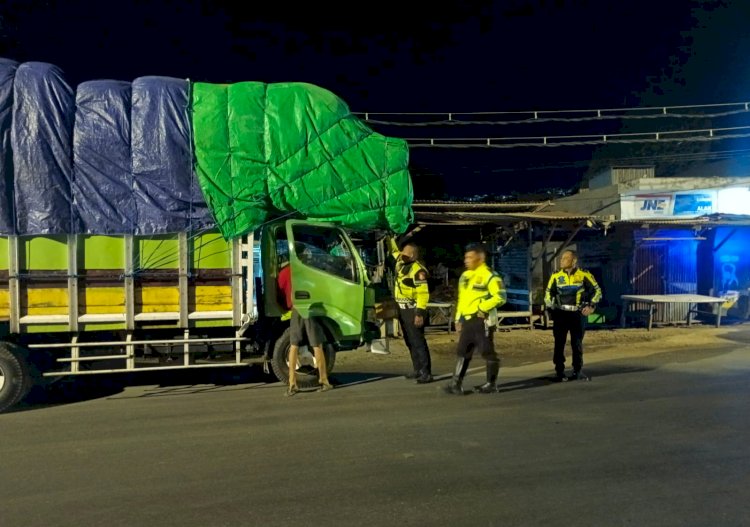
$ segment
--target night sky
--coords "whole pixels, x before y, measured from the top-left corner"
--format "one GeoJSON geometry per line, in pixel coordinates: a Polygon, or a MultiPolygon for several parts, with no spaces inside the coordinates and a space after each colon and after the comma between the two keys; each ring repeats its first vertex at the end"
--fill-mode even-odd
{"type": "MultiPolygon", "coordinates": [[[[748,2],[714,1],[647,2],[561,1],[450,2],[444,4],[415,2],[352,2],[343,10],[332,3],[308,2],[299,9],[286,2],[237,2],[238,8],[223,2],[173,1],[133,2],[9,1],[0,4],[0,56],[20,61],[45,61],[61,66],[71,84],[102,78],[129,80],[142,75],[164,75],[209,82],[266,81],[305,81],[325,87],[343,98],[355,112],[457,112],[610,108],[747,101],[750,88],[749,36],[745,26],[750,14],[748,2]]],[[[412,172],[418,198],[467,197],[479,194],[507,194],[575,187],[588,170],[592,158],[608,160],[614,153],[593,147],[501,150],[463,149],[411,149],[412,172]]],[[[538,124],[522,127],[403,128],[372,125],[378,132],[405,137],[477,137],[599,132],[596,122],[574,127],[538,124]]],[[[654,148],[616,151],[613,163],[628,157],[645,164],[662,160],[654,148]]],[[[743,143],[702,145],[700,152],[728,150],[742,158],[743,143]]],[[[665,121],[661,129],[688,125],[665,121]]],[[[403,120],[395,114],[385,120],[403,120]]]]}

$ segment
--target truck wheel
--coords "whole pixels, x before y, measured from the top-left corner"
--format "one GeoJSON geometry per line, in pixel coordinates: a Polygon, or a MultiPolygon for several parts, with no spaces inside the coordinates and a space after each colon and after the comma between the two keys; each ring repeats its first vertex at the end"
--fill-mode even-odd
{"type": "Polygon", "coordinates": [[[31,387],[31,379],[27,365],[16,351],[21,349],[11,343],[3,342],[0,345],[0,412],[3,412],[17,403],[26,396],[31,387]]]}
{"type": "MultiPolygon", "coordinates": [[[[273,371],[278,380],[287,385],[289,378],[289,372],[288,357],[290,345],[290,331],[288,327],[275,343],[271,363],[273,371]]],[[[304,347],[300,349],[298,361],[297,374],[297,384],[299,388],[313,388],[318,386],[318,371],[313,362],[313,353],[311,348],[304,347]]],[[[324,347],[324,351],[326,362],[326,368],[328,373],[332,372],[335,361],[335,348],[331,345],[327,343],[324,347]]]]}

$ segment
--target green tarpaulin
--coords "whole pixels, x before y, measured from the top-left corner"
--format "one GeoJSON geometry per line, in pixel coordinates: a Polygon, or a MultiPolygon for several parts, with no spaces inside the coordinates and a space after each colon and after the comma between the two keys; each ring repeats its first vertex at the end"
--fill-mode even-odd
{"type": "Polygon", "coordinates": [[[400,233],[405,231],[413,218],[412,208],[413,192],[408,171],[408,149],[405,141],[376,134],[351,113],[346,104],[331,92],[309,84],[244,82],[226,85],[195,83],[192,88],[193,129],[198,178],[206,200],[225,238],[232,238],[252,231],[266,222],[279,217],[297,217],[334,222],[356,230],[388,229],[400,233]]]}

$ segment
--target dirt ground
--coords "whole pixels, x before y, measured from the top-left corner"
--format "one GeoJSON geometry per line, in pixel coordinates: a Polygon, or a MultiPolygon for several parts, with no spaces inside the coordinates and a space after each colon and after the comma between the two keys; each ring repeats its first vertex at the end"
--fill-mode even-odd
{"type": "MultiPolygon", "coordinates": [[[[645,328],[588,329],[584,341],[584,358],[601,353],[636,353],[657,350],[719,346],[726,343],[726,335],[741,329],[747,329],[747,325],[715,327],[705,325],[657,327],[648,332],[645,328]]],[[[549,361],[551,370],[553,337],[551,329],[513,329],[497,332],[495,336],[495,346],[501,357],[503,367],[512,367],[549,361]]],[[[393,337],[390,341],[390,354],[382,355],[367,352],[364,348],[351,352],[338,353],[335,372],[356,371],[369,372],[380,371],[385,374],[403,374],[410,371],[410,360],[408,352],[401,339],[393,337]]],[[[444,376],[452,371],[458,334],[430,328],[427,334],[433,365],[433,375],[444,376]]],[[[473,360],[473,366],[480,366],[483,362],[479,356],[473,360]]],[[[570,346],[568,342],[566,353],[570,365],[570,346]]]]}

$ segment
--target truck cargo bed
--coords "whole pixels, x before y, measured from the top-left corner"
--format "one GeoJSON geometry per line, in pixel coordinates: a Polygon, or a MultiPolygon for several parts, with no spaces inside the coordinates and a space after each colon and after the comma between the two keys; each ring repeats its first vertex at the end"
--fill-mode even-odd
{"type": "Polygon", "coordinates": [[[244,315],[254,313],[253,276],[253,236],[227,242],[216,231],[192,235],[186,233],[152,236],[104,236],[76,235],[0,237],[0,323],[5,322],[9,333],[56,332],[81,332],[105,330],[133,330],[143,327],[162,327],[181,328],[242,325],[244,315]]]}

